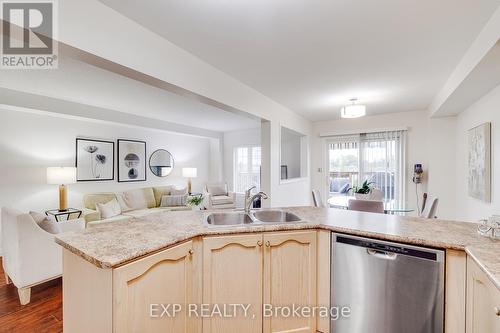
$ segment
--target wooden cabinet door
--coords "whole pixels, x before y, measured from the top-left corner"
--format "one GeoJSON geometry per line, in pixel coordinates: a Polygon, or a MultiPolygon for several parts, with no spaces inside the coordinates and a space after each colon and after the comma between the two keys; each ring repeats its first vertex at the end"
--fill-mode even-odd
{"type": "Polygon", "coordinates": [[[467,333],[495,333],[500,332],[500,315],[498,312],[500,308],[500,291],[493,284],[486,275],[472,259],[468,256],[467,261],[467,303],[466,318],[467,333]]]}
{"type": "MultiPolygon", "coordinates": [[[[317,245],[316,231],[301,231],[297,232],[284,232],[264,234],[264,304],[270,304],[274,306],[283,306],[292,308],[293,305],[311,307],[316,306],[316,292],[317,256],[316,249],[317,245]]],[[[269,313],[264,312],[264,333],[279,333],[292,332],[296,333],[309,332],[316,332],[316,319],[311,316],[298,317],[293,315],[287,316],[286,312],[276,315],[268,316],[269,313]]]]}
{"type": "Polygon", "coordinates": [[[235,317],[230,318],[217,315],[209,317],[203,317],[203,333],[262,333],[262,317],[261,313],[262,301],[262,279],[263,275],[262,260],[262,234],[249,234],[244,235],[203,238],[203,304],[208,304],[212,307],[218,305],[221,309],[224,305],[239,304],[251,304],[247,317],[240,308],[235,317]]]}
{"type": "Polygon", "coordinates": [[[113,270],[113,319],[114,333],[131,332],[153,333],[158,332],[187,333],[200,332],[201,324],[199,319],[188,317],[188,304],[198,304],[201,300],[200,286],[201,280],[201,267],[197,267],[201,261],[201,245],[195,249],[193,240],[182,244],[113,270]],[[174,315],[171,307],[168,315],[164,313],[161,304],[166,307],[170,304],[178,304],[182,305],[182,311],[174,315]]]}

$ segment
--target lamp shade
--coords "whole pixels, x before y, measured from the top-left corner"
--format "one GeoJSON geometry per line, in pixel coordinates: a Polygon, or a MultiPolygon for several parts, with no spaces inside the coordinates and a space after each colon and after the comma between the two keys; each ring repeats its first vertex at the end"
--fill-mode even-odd
{"type": "Polygon", "coordinates": [[[67,184],[76,183],[76,167],[47,167],[47,184],[63,185],[67,184]]]}
{"type": "Polygon", "coordinates": [[[352,105],[348,105],[344,106],[341,110],[341,117],[344,118],[356,118],[361,117],[366,115],[366,105],[353,104],[352,105]]]}
{"type": "Polygon", "coordinates": [[[186,178],[196,178],[197,176],[197,168],[182,168],[182,176],[186,178]]]}

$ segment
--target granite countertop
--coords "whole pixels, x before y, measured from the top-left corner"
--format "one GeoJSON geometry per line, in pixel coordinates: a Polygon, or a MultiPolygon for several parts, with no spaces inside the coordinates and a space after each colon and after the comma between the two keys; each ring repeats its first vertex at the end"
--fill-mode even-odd
{"type": "Polygon", "coordinates": [[[84,230],[56,235],[56,242],[68,250],[78,255],[100,268],[113,268],[124,264],[133,260],[197,236],[288,230],[313,229],[321,229],[384,240],[445,249],[464,250],[472,257],[487,274],[500,290],[500,240],[493,240],[479,235],[476,231],[477,224],[472,223],[438,220],[425,220],[412,217],[367,213],[325,208],[305,207],[285,208],[297,215],[305,222],[298,223],[213,227],[209,227],[202,222],[207,213],[198,211],[160,212],[141,218],[98,225],[84,230]]]}

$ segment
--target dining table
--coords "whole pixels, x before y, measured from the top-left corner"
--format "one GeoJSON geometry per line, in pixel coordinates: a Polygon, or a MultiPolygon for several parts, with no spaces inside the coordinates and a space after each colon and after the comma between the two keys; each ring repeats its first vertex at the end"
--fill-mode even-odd
{"type": "MultiPolygon", "coordinates": [[[[384,212],[387,214],[405,214],[410,213],[415,211],[414,206],[410,203],[402,202],[392,199],[387,200],[382,200],[384,205],[384,212]]],[[[327,201],[331,208],[344,209],[348,209],[349,200],[356,200],[355,196],[344,195],[339,196],[334,196],[330,197],[327,201]]]]}

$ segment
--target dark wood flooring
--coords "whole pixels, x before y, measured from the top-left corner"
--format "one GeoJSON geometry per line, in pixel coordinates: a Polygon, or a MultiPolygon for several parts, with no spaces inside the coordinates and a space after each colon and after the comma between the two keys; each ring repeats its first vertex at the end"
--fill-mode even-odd
{"type": "Polygon", "coordinates": [[[0,333],[30,333],[34,332],[47,333],[54,333],[63,332],[62,317],[62,279],[60,278],[32,288],[31,295],[31,302],[24,306],[20,306],[16,287],[12,284],[6,285],[0,257],[0,333]]]}

